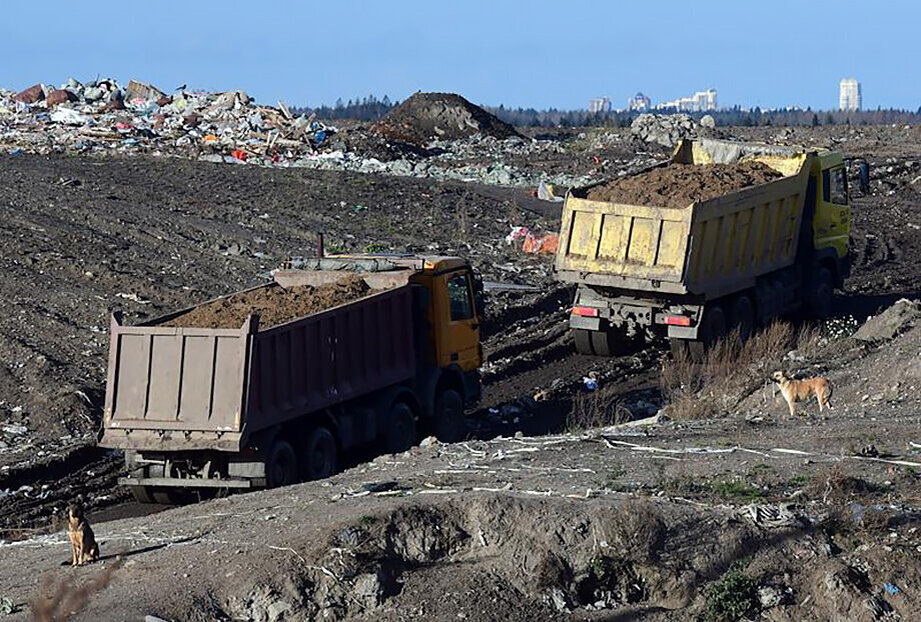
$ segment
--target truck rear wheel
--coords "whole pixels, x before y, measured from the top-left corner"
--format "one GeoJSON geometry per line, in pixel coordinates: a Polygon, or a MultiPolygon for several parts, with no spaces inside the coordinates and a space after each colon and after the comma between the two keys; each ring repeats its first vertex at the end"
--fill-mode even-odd
{"type": "Polygon", "coordinates": [[[591,331],[584,329],[572,329],[572,334],[576,352],[583,355],[593,355],[594,353],[591,343],[591,331]]]}
{"type": "Polygon", "coordinates": [[[727,332],[727,325],[725,313],[720,305],[712,305],[705,310],[701,325],[698,330],[698,339],[687,342],[688,353],[694,362],[703,362],[706,356],[706,351],[726,336],[727,332]]]}
{"type": "Polygon", "coordinates": [[[292,445],[284,440],[276,439],[272,447],[266,467],[267,484],[271,488],[290,485],[298,481],[298,470],[297,455],[292,445]]]}
{"type": "Polygon", "coordinates": [[[338,447],[334,436],[328,428],[321,426],[311,429],[305,440],[302,458],[303,467],[301,472],[304,479],[309,480],[316,480],[332,476],[336,473],[338,466],[338,447]]]}
{"type": "Polygon", "coordinates": [[[451,388],[442,392],[436,399],[433,425],[435,437],[441,442],[450,443],[462,441],[466,435],[466,422],[464,416],[464,406],[461,394],[451,388]]]}
{"type": "Polygon", "coordinates": [[[149,504],[157,503],[154,499],[153,494],[149,486],[130,486],[133,497],[138,503],[149,504]]]}
{"type": "Polygon", "coordinates": [[[731,329],[738,332],[740,342],[744,344],[751,336],[755,327],[755,315],[754,306],[751,300],[748,296],[743,295],[736,299],[733,305],[730,317],[730,325],[731,329]]]}
{"type": "Polygon", "coordinates": [[[399,453],[407,450],[415,444],[417,435],[415,417],[410,407],[404,402],[397,402],[391,408],[386,426],[384,444],[385,451],[392,454],[399,453]]]}

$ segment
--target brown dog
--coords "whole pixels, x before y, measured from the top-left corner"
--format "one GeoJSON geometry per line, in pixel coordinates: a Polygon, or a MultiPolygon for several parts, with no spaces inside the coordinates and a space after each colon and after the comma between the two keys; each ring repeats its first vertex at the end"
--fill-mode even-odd
{"type": "Polygon", "coordinates": [[[788,405],[791,417],[795,415],[795,402],[807,400],[815,394],[821,413],[825,407],[831,408],[830,399],[832,395],[832,386],[828,379],[820,377],[798,380],[793,379],[783,371],[777,371],[772,374],[772,380],[778,384],[782,394],[788,405]]]}
{"type": "Polygon", "coordinates": [[[99,557],[99,548],[92,530],[81,509],[78,505],[72,504],[68,506],[68,522],[67,526],[68,534],[72,547],[72,565],[77,566],[96,561],[99,557]]]}

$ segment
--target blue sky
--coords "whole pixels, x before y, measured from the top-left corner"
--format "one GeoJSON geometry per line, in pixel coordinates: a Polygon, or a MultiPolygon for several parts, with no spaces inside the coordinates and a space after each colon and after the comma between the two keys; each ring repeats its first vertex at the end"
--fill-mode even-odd
{"type": "Polygon", "coordinates": [[[373,94],[401,100],[416,90],[455,91],[480,104],[572,109],[586,107],[589,97],[608,94],[622,108],[627,97],[640,90],[657,102],[712,87],[718,89],[720,105],[775,107],[789,105],[827,109],[837,105],[837,81],[851,75],[861,80],[865,107],[919,108],[921,101],[919,30],[921,1],[858,1],[845,0],[662,2],[514,1],[381,1],[331,0],[320,2],[159,0],[155,2],[96,0],[91,3],[53,2],[4,2],[0,36],[4,42],[4,60],[0,65],[0,86],[18,90],[39,81],[61,84],[69,75],[85,81],[97,75],[147,80],[168,91],[182,84],[209,90],[243,89],[266,104],[281,99],[293,105],[314,105],[373,94]]]}

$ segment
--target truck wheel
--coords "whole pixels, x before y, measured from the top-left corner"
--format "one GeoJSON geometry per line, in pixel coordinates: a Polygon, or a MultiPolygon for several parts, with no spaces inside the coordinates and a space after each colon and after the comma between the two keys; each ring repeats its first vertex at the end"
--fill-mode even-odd
{"type": "Polygon", "coordinates": [[[298,473],[297,456],[291,444],[285,440],[277,439],[272,446],[266,468],[267,485],[272,488],[290,485],[298,481],[298,473]]]}
{"type": "Polygon", "coordinates": [[[820,267],[818,271],[816,272],[812,282],[812,290],[809,294],[808,298],[810,311],[813,317],[818,318],[822,318],[826,317],[830,314],[833,300],[834,282],[831,271],[825,267],[820,267]]]}
{"type": "Polygon", "coordinates": [[[464,415],[463,399],[459,393],[451,388],[442,392],[436,399],[433,425],[436,438],[442,442],[448,443],[459,442],[466,438],[466,421],[464,415]]]}
{"type": "Polygon", "coordinates": [[[591,343],[591,331],[584,329],[572,329],[572,334],[576,352],[583,355],[593,355],[594,353],[591,343]]]}
{"type": "Polygon", "coordinates": [[[187,501],[187,497],[183,496],[180,491],[164,488],[154,488],[149,490],[154,503],[165,505],[171,505],[176,506],[181,505],[187,501]]]}
{"type": "Polygon", "coordinates": [[[596,355],[607,357],[614,356],[618,352],[620,345],[616,334],[611,331],[591,331],[591,337],[592,349],[596,355]]]}
{"type": "Polygon", "coordinates": [[[705,310],[701,325],[698,331],[698,338],[687,343],[688,351],[692,360],[699,363],[704,361],[707,350],[727,335],[727,324],[725,314],[719,305],[713,305],[705,310]]]}
{"type": "Polygon", "coordinates": [[[138,503],[149,504],[157,503],[156,502],[150,487],[144,486],[131,486],[131,492],[134,498],[138,503]]]}
{"type": "Polygon", "coordinates": [[[387,420],[384,443],[384,448],[387,453],[395,454],[405,451],[415,444],[417,434],[415,417],[409,406],[403,402],[397,402],[392,406],[387,420]]]}
{"type": "Polygon", "coordinates": [[[338,450],[335,438],[330,430],[322,426],[313,429],[308,435],[304,444],[302,476],[307,480],[314,480],[329,477],[337,472],[338,450]]]}
{"type": "Polygon", "coordinates": [[[739,334],[739,339],[742,344],[748,341],[754,331],[755,323],[755,316],[754,305],[749,297],[744,295],[737,298],[733,305],[730,317],[730,324],[731,330],[737,330],[739,334]]]}

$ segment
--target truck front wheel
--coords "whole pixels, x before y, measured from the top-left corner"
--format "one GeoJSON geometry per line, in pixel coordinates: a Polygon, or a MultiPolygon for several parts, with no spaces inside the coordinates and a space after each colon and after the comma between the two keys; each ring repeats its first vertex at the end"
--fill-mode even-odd
{"type": "Polygon", "coordinates": [[[266,468],[267,485],[272,488],[289,485],[297,482],[298,478],[298,473],[297,456],[294,449],[290,443],[284,440],[278,439],[273,444],[272,448],[266,468]]]}
{"type": "Polygon", "coordinates": [[[386,425],[384,444],[386,453],[400,453],[407,450],[415,443],[417,434],[415,417],[409,406],[403,402],[397,402],[391,408],[386,425]]]}
{"type": "Polygon", "coordinates": [[[330,430],[321,426],[312,429],[306,438],[304,445],[302,477],[307,480],[314,480],[329,477],[337,472],[338,450],[335,438],[330,430]]]}
{"type": "Polygon", "coordinates": [[[826,267],[820,267],[816,272],[813,278],[812,285],[812,291],[809,292],[808,297],[809,309],[813,317],[818,318],[822,318],[826,317],[830,314],[833,300],[834,284],[833,276],[830,270],[826,267]]]}
{"type": "Polygon", "coordinates": [[[464,406],[461,394],[451,388],[442,392],[436,399],[433,424],[435,437],[441,442],[450,443],[463,441],[466,435],[466,422],[464,418],[464,406]]]}

